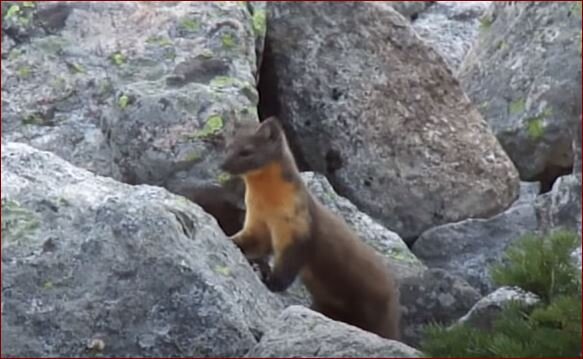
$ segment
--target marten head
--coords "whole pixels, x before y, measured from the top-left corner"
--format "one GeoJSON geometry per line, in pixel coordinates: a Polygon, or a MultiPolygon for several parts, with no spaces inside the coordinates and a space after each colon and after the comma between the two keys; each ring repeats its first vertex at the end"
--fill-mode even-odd
{"type": "Polygon", "coordinates": [[[283,131],[279,122],[275,117],[269,117],[257,126],[240,126],[236,131],[233,137],[227,144],[225,159],[221,165],[221,169],[233,175],[243,175],[250,172],[258,170],[268,165],[273,162],[281,159],[284,153],[285,140],[283,131]]]}

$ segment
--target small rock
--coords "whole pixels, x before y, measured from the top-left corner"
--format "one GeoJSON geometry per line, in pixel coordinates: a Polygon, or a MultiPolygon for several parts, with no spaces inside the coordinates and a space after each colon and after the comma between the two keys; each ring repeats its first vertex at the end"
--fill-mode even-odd
{"type": "Polygon", "coordinates": [[[402,325],[403,341],[409,345],[417,346],[421,339],[422,330],[425,325],[435,322],[448,324],[452,323],[469,310],[480,298],[480,294],[463,279],[440,269],[431,269],[419,274],[402,280],[400,284],[401,305],[403,309],[402,325]]]}
{"type": "Polygon", "coordinates": [[[87,349],[91,351],[98,352],[102,352],[105,348],[105,341],[104,343],[103,339],[95,338],[90,340],[87,346],[87,349]]]}
{"type": "Polygon", "coordinates": [[[539,182],[520,182],[520,187],[519,198],[511,206],[516,206],[522,204],[533,203],[536,199],[540,192],[541,187],[539,182]]]}
{"type": "Polygon", "coordinates": [[[493,264],[498,263],[506,248],[513,242],[519,239],[524,235],[538,230],[539,223],[533,203],[518,204],[489,219],[470,219],[433,228],[423,233],[414,244],[412,250],[425,264],[432,268],[442,268],[465,279],[483,294],[487,293],[493,289],[489,273],[489,269],[493,264]]]}
{"type": "Polygon", "coordinates": [[[301,306],[291,306],[286,308],[263,336],[257,345],[247,353],[246,357],[342,357],[421,357],[422,353],[408,346],[397,341],[385,339],[375,334],[364,331],[356,327],[340,322],[331,320],[323,315],[301,306]]]}
{"type": "Polygon", "coordinates": [[[491,3],[490,1],[438,1],[419,15],[417,19],[413,21],[413,27],[420,37],[433,47],[445,60],[455,74],[465,56],[478,36],[478,32],[480,24],[480,18],[491,3]]]}
{"type": "Polygon", "coordinates": [[[504,306],[514,302],[518,302],[527,306],[532,306],[536,304],[540,301],[539,297],[533,294],[516,287],[501,287],[478,301],[466,315],[459,319],[458,324],[468,324],[476,328],[488,331],[491,330],[493,322],[504,308],[504,306]]]}
{"type": "Polygon", "coordinates": [[[582,191],[581,174],[573,174],[571,175],[559,177],[553,186],[551,191],[540,196],[536,199],[535,206],[537,213],[541,223],[540,225],[543,232],[550,232],[557,229],[569,230],[577,233],[581,236],[582,213],[581,196],[582,191]]]}

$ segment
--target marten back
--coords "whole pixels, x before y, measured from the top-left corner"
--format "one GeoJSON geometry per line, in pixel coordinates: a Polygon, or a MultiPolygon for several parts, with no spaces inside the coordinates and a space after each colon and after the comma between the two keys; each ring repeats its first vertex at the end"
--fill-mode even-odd
{"type": "Polygon", "coordinates": [[[361,240],[345,221],[323,205],[311,194],[313,220],[315,224],[312,234],[312,241],[309,246],[307,264],[301,273],[303,282],[312,294],[314,308],[333,319],[348,323],[391,339],[400,339],[399,328],[400,314],[398,285],[382,257],[373,249],[361,240]]]}

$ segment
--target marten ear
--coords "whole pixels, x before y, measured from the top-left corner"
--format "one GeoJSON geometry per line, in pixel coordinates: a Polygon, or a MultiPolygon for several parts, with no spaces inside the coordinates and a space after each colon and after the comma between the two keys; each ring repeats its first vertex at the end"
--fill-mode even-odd
{"type": "Polygon", "coordinates": [[[268,141],[276,141],[279,139],[281,132],[281,128],[279,122],[276,117],[272,116],[264,120],[260,125],[257,130],[256,134],[261,138],[268,141]]]}

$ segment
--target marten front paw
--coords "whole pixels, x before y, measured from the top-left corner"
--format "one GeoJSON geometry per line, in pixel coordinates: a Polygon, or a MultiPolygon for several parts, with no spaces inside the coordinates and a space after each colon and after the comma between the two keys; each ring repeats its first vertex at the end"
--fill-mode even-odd
{"type": "Polygon", "coordinates": [[[280,292],[285,291],[288,287],[289,285],[276,276],[275,277],[271,271],[263,280],[264,283],[269,290],[273,292],[280,292]]]}
{"type": "Polygon", "coordinates": [[[245,253],[244,249],[245,249],[243,245],[242,236],[241,236],[237,234],[228,237],[230,241],[231,241],[244,253],[245,253]]]}
{"type": "Polygon", "coordinates": [[[249,260],[250,263],[254,271],[258,274],[262,281],[265,281],[271,274],[271,268],[268,261],[265,259],[256,259],[254,260],[249,260]]]}
{"type": "Polygon", "coordinates": [[[240,239],[240,235],[236,234],[233,235],[228,237],[229,240],[237,244],[240,239]]]}

